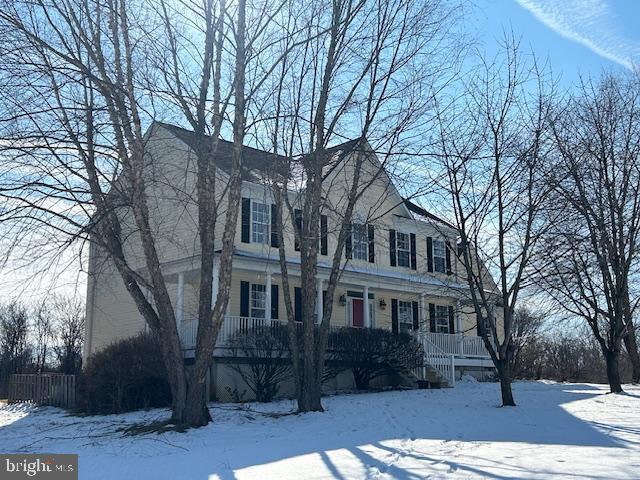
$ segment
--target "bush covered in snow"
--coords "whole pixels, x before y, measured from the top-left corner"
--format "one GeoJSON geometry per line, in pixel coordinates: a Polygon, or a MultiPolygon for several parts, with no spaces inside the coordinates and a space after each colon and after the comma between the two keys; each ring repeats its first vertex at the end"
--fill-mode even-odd
{"type": "Polygon", "coordinates": [[[90,357],[80,379],[80,394],[79,407],[81,411],[91,414],[119,413],[144,408],[169,406],[171,402],[171,394],[166,371],[157,342],[151,334],[141,334],[114,343],[90,357]]]}

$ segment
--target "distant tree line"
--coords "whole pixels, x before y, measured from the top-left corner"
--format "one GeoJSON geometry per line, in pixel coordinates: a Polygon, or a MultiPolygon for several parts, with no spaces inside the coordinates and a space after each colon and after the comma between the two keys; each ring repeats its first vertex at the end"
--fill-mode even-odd
{"type": "Polygon", "coordinates": [[[84,333],[84,304],[79,299],[68,297],[54,297],[32,305],[13,301],[0,305],[0,397],[5,396],[10,376],[17,373],[32,373],[55,372],[70,374],[80,373],[82,365],[82,349],[84,333]]]}

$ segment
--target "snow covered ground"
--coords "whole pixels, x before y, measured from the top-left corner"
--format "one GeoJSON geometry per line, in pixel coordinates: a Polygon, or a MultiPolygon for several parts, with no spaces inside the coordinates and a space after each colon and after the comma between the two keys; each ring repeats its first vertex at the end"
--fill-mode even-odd
{"type": "Polygon", "coordinates": [[[305,479],[398,478],[411,479],[434,478],[587,478],[591,479],[640,478],[640,387],[627,387],[628,395],[606,395],[606,388],[600,385],[523,382],[515,384],[516,408],[497,408],[499,391],[498,384],[461,382],[454,389],[405,391],[328,397],[323,400],[327,412],[302,415],[281,415],[293,410],[293,402],[285,401],[262,405],[210,405],[215,422],[206,427],[188,432],[124,436],[120,429],[137,422],[146,422],[166,418],[167,411],[158,410],[113,416],[75,418],[58,409],[13,405],[0,407],[0,451],[79,453],[80,477],[84,479],[305,479]]]}

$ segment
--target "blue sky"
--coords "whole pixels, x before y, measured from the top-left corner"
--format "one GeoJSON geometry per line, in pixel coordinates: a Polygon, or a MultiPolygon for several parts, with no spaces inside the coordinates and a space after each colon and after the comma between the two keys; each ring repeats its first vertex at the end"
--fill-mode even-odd
{"type": "Polygon", "coordinates": [[[490,55],[495,52],[497,41],[502,35],[503,30],[513,30],[516,36],[520,38],[522,47],[535,53],[539,58],[548,59],[555,75],[560,75],[563,83],[576,82],[580,76],[597,75],[604,69],[632,69],[634,64],[640,64],[640,29],[636,26],[640,16],[640,0],[474,0],[475,8],[470,12],[469,21],[477,29],[479,46],[490,55]]]}

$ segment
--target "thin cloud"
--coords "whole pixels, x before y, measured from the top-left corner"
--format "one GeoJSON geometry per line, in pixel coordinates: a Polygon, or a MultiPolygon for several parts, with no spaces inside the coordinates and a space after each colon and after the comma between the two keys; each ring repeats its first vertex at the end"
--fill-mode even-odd
{"type": "Polygon", "coordinates": [[[531,13],[541,22],[562,36],[584,46],[596,54],[633,71],[640,58],[640,47],[637,42],[624,37],[615,26],[615,15],[608,1],[602,0],[516,0],[520,5],[531,13]]]}

